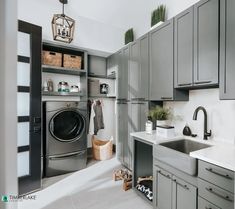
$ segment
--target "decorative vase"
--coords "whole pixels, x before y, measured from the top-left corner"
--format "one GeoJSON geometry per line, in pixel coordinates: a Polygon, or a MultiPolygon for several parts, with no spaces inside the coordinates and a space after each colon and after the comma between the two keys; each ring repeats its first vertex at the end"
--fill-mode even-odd
{"type": "Polygon", "coordinates": [[[156,28],[165,22],[161,21],[151,27],[150,30],[152,30],[156,28]]]}

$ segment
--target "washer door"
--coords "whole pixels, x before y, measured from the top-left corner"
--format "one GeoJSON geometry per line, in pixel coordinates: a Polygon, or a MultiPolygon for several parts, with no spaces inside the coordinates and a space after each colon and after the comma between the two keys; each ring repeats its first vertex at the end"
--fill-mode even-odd
{"type": "Polygon", "coordinates": [[[51,119],[49,123],[49,130],[52,136],[57,140],[61,142],[73,142],[79,140],[85,129],[85,117],[77,111],[73,109],[67,109],[56,113],[51,119]]]}

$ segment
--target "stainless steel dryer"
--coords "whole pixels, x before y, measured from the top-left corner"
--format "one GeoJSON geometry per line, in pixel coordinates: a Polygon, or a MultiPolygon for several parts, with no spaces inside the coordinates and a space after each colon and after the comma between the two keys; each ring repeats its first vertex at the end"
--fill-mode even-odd
{"type": "Polygon", "coordinates": [[[87,157],[87,102],[59,102],[51,101],[44,103],[44,148],[45,170],[45,176],[49,177],[70,172],[75,171],[82,169],[86,167],[87,157]]]}

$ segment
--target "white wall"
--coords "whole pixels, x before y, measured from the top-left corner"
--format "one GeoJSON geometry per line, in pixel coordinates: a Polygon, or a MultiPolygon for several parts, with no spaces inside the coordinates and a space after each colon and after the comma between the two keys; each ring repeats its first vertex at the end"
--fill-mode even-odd
{"type": "Polygon", "coordinates": [[[229,143],[235,143],[235,130],[234,126],[235,122],[235,101],[231,100],[232,101],[226,100],[219,100],[219,89],[206,89],[204,90],[194,90],[190,91],[189,100],[188,102],[166,102],[163,104],[167,107],[171,107],[173,111],[173,114],[175,118],[172,124],[176,127],[176,132],[181,133],[186,123],[190,126],[192,132],[198,134],[198,137],[203,138],[203,131],[204,117],[202,112],[198,112],[198,119],[195,121],[192,120],[194,111],[198,106],[202,106],[206,108],[208,116],[208,130],[212,129],[212,137],[209,139],[223,141],[229,143]]]}
{"type": "MultiPolygon", "coordinates": [[[[74,40],[72,44],[82,48],[92,49],[100,51],[109,52],[113,52],[120,48],[123,41],[123,34],[125,30],[123,28],[119,28],[100,21],[96,19],[92,19],[92,17],[86,17],[81,15],[84,13],[78,13],[81,9],[80,4],[75,0],[69,2],[68,6],[66,6],[65,13],[69,16],[75,19],[76,23],[75,34],[74,40]],[[76,5],[73,4],[76,3],[76,5]]],[[[18,13],[18,18],[38,25],[42,26],[43,30],[43,39],[48,40],[52,40],[51,19],[52,21],[53,14],[61,13],[62,6],[60,2],[57,0],[19,0],[18,13]]],[[[88,4],[85,11],[89,10],[89,6],[88,4]]],[[[105,16],[105,12],[103,10],[101,14],[105,16]]],[[[94,6],[94,2],[90,4],[94,6]]]]}
{"type": "MultiPolygon", "coordinates": [[[[16,48],[17,44],[17,0],[0,0],[0,26],[1,30],[0,43],[0,60],[1,66],[0,73],[1,71],[0,82],[0,127],[0,199],[2,195],[17,195],[17,146],[17,128],[16,107],[17,103],[16,99],[17,91],[16,83],[17,83],[16,77],[17,61],[17,52],[16,48]]],[[[16,203],[4,203],[0,200],[0,209],[14,209],[17,207],[16,203]]]]}
{"type": "MultiPolygon", "coordinates": [[[[65,8],[65,13],[76,20],[76,25],[75,38],[72,44],[84,48],[107,52],[114,52],[121,48],[124,44],[124,32],[133,26],[136,37],[137,38],[149,31],[151,19],[151,12],[160,4],[165,4],[167,7],[168,18],[170,18],[197,2],[199,0],[182,0],[178,1],[172,0],[147,0],[149,1],[141,0],[101,0],[97,1],[89,0],[84,1],[80,0],[69,0],[69,4],[65,8]]],[[[43,39],[52,40],[51,23],[52,15],[56,13],[61,13],[61,5],[58,0],[18,0],[19,4],[18,13],[18,18],[43,26],[43,39]]]]}

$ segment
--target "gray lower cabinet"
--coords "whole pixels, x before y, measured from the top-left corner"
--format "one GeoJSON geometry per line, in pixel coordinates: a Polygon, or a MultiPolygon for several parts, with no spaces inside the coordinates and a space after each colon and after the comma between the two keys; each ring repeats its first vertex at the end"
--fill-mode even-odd
{"type": "Polygon", "coordinates": [[[128,134],[128,116],[127,118],[128,112],[128,104],[124,102],[118,102],[117,105],[117,157],[118,159],[123,165],[128,166],[129,166],[129,153],[128,134]]]}
{"type": "Polygon", "coordinates": [[[147,120],[146,114],[148,111],[148,102],[140,101],[133,101],[128,104],[128,133],[129,139],[128,138],[129,155],[129,163],[128,168],[131,169],[132,167],[132,163],[133,151],[132,149],[133,145],[133,141],[131,138],[130,133],[142,131],[146,130],[145,129],[145,124],[147,120]]]}
{"type": "Polygon", "coordinates": [[[173,176],[173,192],[172,205],[172,209],[197,209],[197,188],[177,177],[173,176]]]}
{"type": "Polygon", "coordinates": [[[235,99],[235,69],[234,71],[235,61],[234,57],[235,51],[235,1],[233,0],[221,0],[220,3],[220,18],[221,16],[220,23],[220,77],[220,99],[235,99]]]}
{"type": "Polygon", "coordinates": [[[154,173],[156,180],[157,183],[156,188],[156,193],[155,191],[156,196],[156,200],[154,200],[154,208],[159,209],[172,209],[172,199],[173,195],[172,190],[172,174],[169,173],[160,168],[156,167],[156,169],[154,169],[154,173]]]}
{"type": "Polygon", "coordinates": [[[180,91],[176,89],[174,89],[173,80],[174,59],[173,55],[174,53],[173,49],[174,35],[173,37],[174,31],[174,23],[173,19],[167,21],[149,33],[150,45],[150,66],[149,99],[157,101],[172,100],[188,100],[188,92],[184,91],[180,91]]]}
{"type": "Polygon", "coordinates": [[[91,76],[106,77],[107,75],[107,67],[106,58],[98,56],[90,55],[89,54],[88,61],[88,75],[91,76]]]}
{"type": "Polygon", "coordinates": [[[149,72],[149,63],[148,42],[148,34],[142,37],[135,42],[130,45],[129,71],[129,99],[148,99],[148,92],[149,72]]]}
{"type": "Polygon", "coordinates": [[[118,78],[117,80],[118,84],[117,95],[117,99],[128,99],[128,80],[129,62],[129,46],[126,46],[121,50],[117,52],[117,58],[118,74],[118,78]]]}
{"type": "MultiPolygon", "coordinates": [[[[214,206],[210,208],[216,208],[216,207],[224,209],[234,209],[234,172],[218,166],[200,160],[198,164],[198,174],[199,180],[198,182],[199,196],[214,205],[214,206]]],[[[199,208],[197,209],[204,209],[203,207],[199,208]]],[[[200,200],[204,203],[205,205],[205,201],[200,200]]]]}
{"type": "Polygon", "coordinates": [[[193,55],[193,48],[194,50],[193,43],[194,32],[193,23],[193,7],[190,7],[190,8],[186,10],[180,14],[175,17],[174,20],[175,27],[174,28],[174,84],[175,88],[191,87],[193,84],[193,67],[194,62],[193,55]]]}
{"type": "Polygon", "coordinates": [[[175,176],[171,173],[156,166],[154,166],[154,183],[153,187],[154,195],[154,201],[153,201],[155,209],[197,209],[197,188],[194,186],[175,176]]]}
{"type": "Polygon", "coordinates": [[[198,199],[198,209],[220,209],[220,208],[214,205],[208,201],[200,197],[198,199]]]}
{"type": "Polygon", "coordinates": [[[219,0],[202,0],[194,6],[194,61],[194,85],[211,85],[218,84],[219,80],[219,75],[218,77],[219,71],[219,0]]]}

